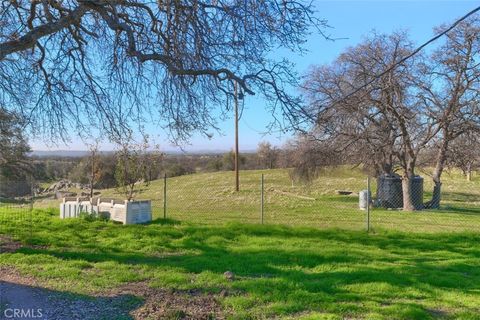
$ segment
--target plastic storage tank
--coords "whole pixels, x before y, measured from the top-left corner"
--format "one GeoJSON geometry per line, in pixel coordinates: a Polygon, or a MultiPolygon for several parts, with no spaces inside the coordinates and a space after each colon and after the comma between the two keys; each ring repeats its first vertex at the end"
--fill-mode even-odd
{"type": "Polygon", "coordinates": [[[146,223],[152,221],[151,201],[147,200],[141,201],[130,201],[126,200],[124,201],[114,201],[113,205],[110,212],[110,219],[125,224],[133,224],[146,223]]]}
{"type": "Polygon", "coordinates": [[[400,176],[396,174],[385,174],[378,177],[377,182],[377,195],[376,204],[378,207],[389,208],[403,208],[402,180],[400,176]]]}
{"type": "Polygon", "coordinates": [[[363,190],[359,192],[359,206],[360,210],[366,210],[370,201],[371,204],[371,193],[367,190],[363,190]]]}
{"type": "Polygon", "coordinates": [[[134,201],[121,200],[109,198],[93,198],[88,200],[80,198],[72,198],[66,197],[60,205],[60,216],[62,219],[79,217],[81,213],[95,214],[106,217],[112,220],[120,222],[124,224],[133,224],[146,223],[152,221],[152,216],[151,201],[148,200],[134,201]]]}
{"type": "Polygon", "coordinates": [[[79,217],[81,213],[92,213],[93,209],[90,201],[84,198],[65,197],[60,205],[60,218],[62,219],[79,217]]]}
{"type": "MultiPolygon", "coordinates": [[[[396,174],[389,174],[378,177],[377,182],[377,195],[376,204],[378,207],[391,208],[403,208],[402,178],[396,174]]],[[[419,176],[414,176],[412,183],[412,201],[416,210],[420,210],[423,209],[423,187],[424,179],[419,176]]]]}
{"type": "Polygon", "coordinates": [[[424,191],[423,187],[424,183],[424,179],[423,178],[419,176],[415,176],[413,179],[412,184],[412,201],[413,205],[416,210],[421,210],[424,208],[423,199],[423,195],[424,191]]]}

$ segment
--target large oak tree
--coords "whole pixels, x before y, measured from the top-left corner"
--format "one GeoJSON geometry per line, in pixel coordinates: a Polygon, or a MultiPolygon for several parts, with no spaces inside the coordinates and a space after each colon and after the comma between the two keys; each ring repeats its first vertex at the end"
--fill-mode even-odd
{"type": "MultiPolygon", "coordinates": [[[[427,116],[437,123],[439,133],[434,140],[434,147],[436,151],[434,168],[432,176],[434,187],[432,199],[426,205],[430,208],[439,208],[441,198],[441,176],[447,164],[456,140],[463,137],[467,140],[472,137],[477,137],[480,129],[480,19],[475,15],[473,18],[463,21],[454,29],[446,34],[446,38],[443,44],[436,49],[419,71],[426,76],[419,78],[411,77],[420,88],[419,95],[428,112],[427,116]]],[[[471,146],[476,148],[480,146],[479,142],[471,146]]],[[[460,158],[464,153],[457,149],[460,158]]],[[[447,28],[443,26],[439,30],[447,28]]]]}
{"type": "Polygon", "coordinates": [[[428,144],[438,131],[435,121],[425,117],[425,106],[418,101],[418,88],[411,80],[412,76],[421,77],[417,70],[417,64],[423,58],[419,55],[407,60],[403,59],[412,53],[413,46],[405,33],[400,32],[389,35],[376,34],[354,47],[348,49],[331,65],[314,68],[308,75],[303,87],[309,103],[308,113],[315,121],[312,133],[342,143],[345,149],[353,149],[362,156],[358,158],[364,163],[369,163],[373,159],[377,173],[391,173],[395,164],[402,168],[403,199],[404,210],[412,210],[416,209],[412,201],[412,184],[415,177],[416,164],[419,154],[428,144]]]}
{"type": "Polygon", "coordinates": [[[34,133],[65,137],[68,132],[88,133],[93,125],[115,135],[121,135],[132,122],[156,121],[170,131],[174,139],[187,139],[193,131],[207,132],[214,124],[219,115],[228,112],[233,98],[233,87],[236,82],[243,94],[259,93],[267,99],[271,111],[285,115],[287,120],[294,121],[292,110],[300,107],[298,98],[286,92],[286,88],[297,81],[288,61],[272,58],[271,51],[281,47],[301,52],[303,43],[312,26],[320,32],[325,23],[315,18],[312,5],[301,0],[169,0],[147,1],[121,0],[39,0],[33,1],[13,0],[0,3],[0,103],[10,110],[16,110],[26,116],[34,133]]]}

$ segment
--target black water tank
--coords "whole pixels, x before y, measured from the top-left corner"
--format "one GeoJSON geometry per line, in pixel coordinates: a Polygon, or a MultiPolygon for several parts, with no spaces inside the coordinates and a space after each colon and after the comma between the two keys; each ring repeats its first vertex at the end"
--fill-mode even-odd
{"type": "Polygon", "coordinates": [[[385,174],[377,177],[377,197],[376,202],[377,206],[385,208],[403,208],[402,180],[400,176],[396,174],[385,174]]]}
{"type": "Polygon", "coordinates": [[[423,178],[419,176],[415,176],[412,181],[412,203],[415,209],[417,210],[421,210],[424,208],[423,201],[423,194],[424,190],[423,188],[424,180],[423,178]]]}
{"type": "MultiPolygon", "coordinates": [[[[403,208],[402,178],[396,174],[385,174],[377,178],[377,198],[376,202],[377,206],[387,208],[403,208]]],[[[412,181],[412,203],[415,209],[419,210],[423,209],[423,185],[424,179],[419,176],[415,176],[412,181]]]]}

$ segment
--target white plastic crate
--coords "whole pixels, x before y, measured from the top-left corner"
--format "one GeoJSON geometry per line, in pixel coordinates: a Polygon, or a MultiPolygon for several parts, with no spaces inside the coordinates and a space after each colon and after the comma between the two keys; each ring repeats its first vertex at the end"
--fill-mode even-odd
{"type": "Polygon", "coordinates": [[[77,198],[64,198],[62,203],[60,205],[60,216],[62,219],[79,217],[82,212],[98,214],[107,216],[111,220],[120,222],[124,224],[137,224],[150,222],[152,220],[151,201],[147,200],[141,201],[124,201],[108,198],[93,198],[88,200],[77,198]]]}
{"type": "Polygon", "coordinates": [[[114,203],[111,209],[110,214],[110,219],[116,221],[121,222],[124,224],[135,224],[146,223],[152,220],[151,205],[151,201],[124,201],[124,203],[114,203]]]}
{"type": "Polygon", "coordinates": [[[60,218],[62,219],[79,217],[81,213],[85,212],[86,213],[93,213],[94,209],[90,201],[84,199],[76,198],[63,198],[63,202],[60,205],[60,218]]]}

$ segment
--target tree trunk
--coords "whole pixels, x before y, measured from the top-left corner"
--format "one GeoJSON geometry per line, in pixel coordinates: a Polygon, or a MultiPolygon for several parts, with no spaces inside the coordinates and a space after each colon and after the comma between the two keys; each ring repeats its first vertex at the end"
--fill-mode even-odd
{"type": "Polygon", "coordinates": [[[469,181],[469,183],[472,179],[472,173],[471,166],[469,163],[467,166],[467,174],[466,172],[467,181],[469,181]]]}
{"type": "Polygon", "coordinates": [[[90,180],[90,186],[89,184],[90,190],[90,198],[93,198],[94,182],[94,167],[92,163],[92,170],[90,180]]]}
{"type": "Polygon", "coordinates": [[[414,155],[414,152],[410,150],[409,155],[409,159],[405,162],[404,173],[402,179],[403,206],[403,211],[414,211],[415,207],[413,203],[413,180],[415,176],[415,165],[416,159],[414,155]]]}
{"type": "Polygon", "coordinates": [[[432,196],[431,200],[425,204],[425,208],[428,209],[438,209],[440,208],[441,196],[441,184],[442,186],[441,179],[441,175],[443,171],[443,167],[442,169],[437,171],[437,168],[436,168],[432,178],[434,185],[432,196]]]}
{"type": "Polygon", "coordinates": [[[128,201],[131,201],[133,198],[135,186],[135,183],[131,183],[129,186],[128,195],[127,193],[128,201]]]}
{"type": "Polygon", "coordinates": [[[93,170],[92,171],[89,183],[90,198],[93,198],[94,181],[93,174],[94,176],[93,170]]]}
{"type": "Polygon", "coordinates": [[[93,198],[94,187],[95,177],[95,162],[96,152],[97,151],[93,150],[91,152],[91,169],[90,186],[90,198],[93,198]]]}
{"type": "Polygon", "coordinates": [[[426,206],[426,208],[431,209],[438,209],[440,208],[441,194],[441,187],[442,183],[440,182],[434,181],[434,185],[432,197],[431,201],[426,206]]]}
{"type": "MultiPolygon", "coordinates": [[[[425,208],[430,209],[439,209],[441,200],[441,177],[445,166],[446,158],[447,160],[448,140],[445,136],[442,145],[438,151],[436,165],[433,174],[432,178],[434,185],[432,196],[432,199],[424,205],[425,208]]],[[[444,136],[448,133],[444,132],[444,136]]]]}
{"type": "Polygon", "coordinates": [[[406,211],[414,211],[415,209],[412,199],[412,184],[414,176],[413,174],[409,173],[410,174],[405,174],[402,179],[403,204],[403,210],[406,211]]]}

